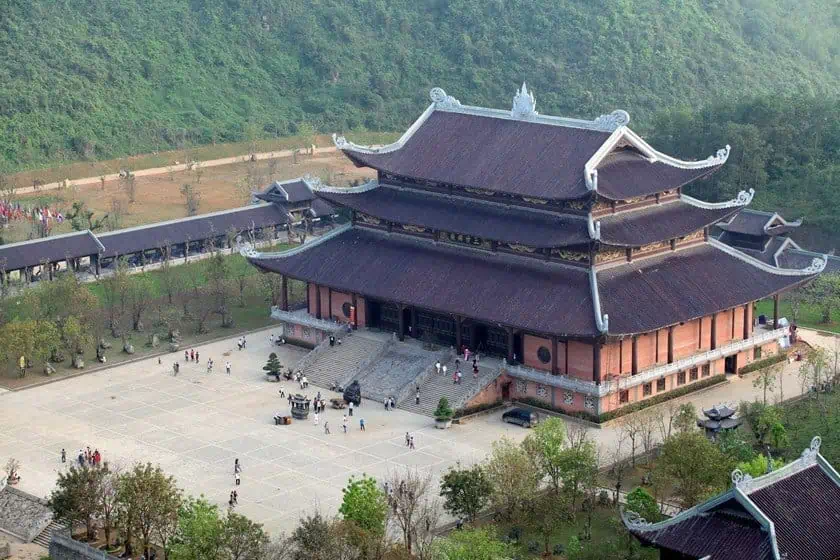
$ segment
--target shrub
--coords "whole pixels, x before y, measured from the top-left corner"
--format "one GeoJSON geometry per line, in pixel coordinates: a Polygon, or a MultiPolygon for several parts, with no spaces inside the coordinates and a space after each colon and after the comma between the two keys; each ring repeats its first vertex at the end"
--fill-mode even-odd
{"type": "Polygon", "coordinates": [[[501,406],[503,403],[503,399],[499,399],[491,403],[486,403],[468,407],[461,408],[455,411],[453,418],[460,418],[474,414],[501,406]]]}
{"type": "Polygon", "coordinates": [[[655,499],[647,491],[640,487],[638,487],[626,495],[626,509],[634,512],[649,522],[657,522],[660,518],[659,511],[655,499]]]}
{"type": "Polygon", "coordinates": [[[451,420],[454,414],[454,413],[450,406],[446,397],[441,397],[438,404],[437,408],[434,413],[435,420],[444,421],[451,420]]]}
{"type": "Polygon", "coordinates": [[[745,374],[760,370],[775,364],[787,360],[787,353],[781,352],[770,357],[755,361],[739,370],[739,374],[745,374]]]}

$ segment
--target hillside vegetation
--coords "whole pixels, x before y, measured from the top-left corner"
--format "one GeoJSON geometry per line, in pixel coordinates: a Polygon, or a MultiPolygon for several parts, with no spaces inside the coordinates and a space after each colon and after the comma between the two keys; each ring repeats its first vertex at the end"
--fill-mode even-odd
{"type": "Polygon", "coordinates": [[[834,94],[840,85],[837,32],[840,7],[832,0],[113,0],[4,0],[0,15],[0,168],[7,171],[73,159],[105,158],[187,145],[294,134],[306,122],[321,131],[400,130],[428,104],[428,89],[437,84],[466,103],[505,107],[523,78],[533,86],[542,113],[592,117],[619,107],[631,111],[636,128],[648,128],[652,114],[678,104],[700,107],[714,100],[735,101],[758,94],[834,94]]]}

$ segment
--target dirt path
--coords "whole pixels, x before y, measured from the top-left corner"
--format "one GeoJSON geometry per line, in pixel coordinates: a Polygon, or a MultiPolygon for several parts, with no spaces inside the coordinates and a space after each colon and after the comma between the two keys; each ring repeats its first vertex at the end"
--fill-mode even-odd
{"type": "MultiPolygon", "coordinates": [[[[196,164],[204,168],[249,162],[250,154],[191,163],[181,163],[175,165],[131,171],[137,177],[151,176],[174,172],[191,171],[196,164]]],[[[254,154],[254,160],[266,160],[293,156],[296,150],[289,149],[277,151],[254,154]]],[[[25,194],[62,188],[61,182],[52,182],[39,186],[37,190],[33,187],[23,187],[16,190],[16,194],[25,194]]],[[[84,186],[100,183],[101,177],[97,176],[71,180],[68,186],[84,186]]],[[[314,148],[313,155],[337,152],[337,148],[333,147],[314,148]]],[[[120,177],[119,172],[104,175],[106,181],[117,181],[120,177]]]]}

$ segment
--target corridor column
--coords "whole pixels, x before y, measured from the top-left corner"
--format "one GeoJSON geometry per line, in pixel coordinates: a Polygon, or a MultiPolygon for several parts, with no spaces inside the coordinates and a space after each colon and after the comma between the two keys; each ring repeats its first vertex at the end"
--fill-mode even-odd
{"type": "Polygon", "coordinates": [[[779,326],[779,307],[780,295],[776,294],[773,298],[773,328],[778,330],[779,326]]]}
{"type": "Polygon", "coordinates": [[[600,340],[596,339],[593,342],[593,381],[596,385],[600,385],[601,379],[601,344],[600,340]]]}
{"type": "Polygon", "coordinates": [[[631,368],[632,375],[636,375],[638,372],[638,336],[634,335],[632,338],[631,349],[631,368]]]}
{"type": "Polygon", "coordinates": [[[322,319],[321,306],[321,294],[320,285],[316,284],[313,284],[315,288],[316,298],[316,319],[322,319]]]}
{"type": "Polygon", "coordinates": [[[668,327],[667,350],[667,359],[668,363],[673,363],[674,359],[674,329],[673,325],[668,327]]]}
{"type": "Polygon", "coordinates": [[[462,347],[462,332],[461,334],[462,326],[462,318],[459,316],[455,316],[455,327],[456,333],[455,331],[456,345],[456,353],[458,353],[462,347]]]}
{"type": "Polygon", "coordinates": [[[711,327],[710,334],[711,338],[710,345],[710,349],[715,350],[717,345],[716,341],[717,329],[717,313],[712,315],[711,322],[711,327]]]}
{"type": "Polygon", "coordinates": [[[406,307],[403,305],[399,305],[399,328],[398,337],[400,341],[404,341],[405,329],[406,329],[405,320],[405,311],[406,307]]]}
{"type": "Polygon", "coordinates": [[[507,360],[509,364],[513,364],[514,360],[514,332],[512,328],[508,327],[507,330],[507,335],[508,339],[507,344],[507,360]]]}
{"type": "Polygon", "coordinates": [[[284,312],[289,310],[288,303],[288,287],[287,278],[284,274],[281,277],[281,308],[284,312]]]}

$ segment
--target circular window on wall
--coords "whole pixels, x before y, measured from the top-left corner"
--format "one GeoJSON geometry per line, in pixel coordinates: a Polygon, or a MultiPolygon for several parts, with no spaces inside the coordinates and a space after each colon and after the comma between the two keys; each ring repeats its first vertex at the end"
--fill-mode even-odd
{"type": "Polygon", "coordinates": [[[549,349],[541,345],[537,351],[537,356],[540,361],[545,364],[549,363],[551,360],[551,354],[549,349]]]}
{"type": "Polygon", "coordinates": [[[351,307],[350,303],[346,302],[342,304],[342,311],[343,315],[347,318],[350,318],[351,307]]]}

